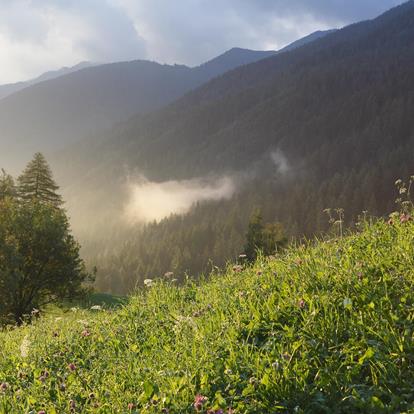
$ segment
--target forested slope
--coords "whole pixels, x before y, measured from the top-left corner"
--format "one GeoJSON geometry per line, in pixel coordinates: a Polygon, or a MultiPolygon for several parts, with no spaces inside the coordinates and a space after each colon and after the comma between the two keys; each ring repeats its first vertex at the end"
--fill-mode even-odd
{"type": "MultiPolygon", "coordinates": [[[[100,194],[91,201],[88,195],[79,197],[79,206],[85,212],[91,204],[97,213],[107,194],[111,194],[111,216],[122,208],[126,196],[121,185],[126,175],[138,172],[155,181],[225,175],[243,177],[233,200],[211,203],[204,216],[199,215],[200,222],[207,221],[216,229],[225,227],[227,219],[223,209],[233,210],[244,224],[239,226],[234,237],[228,238],[218,230],[202,245],[206,257],[213,257],[218,245],[230,244],[220,258],[220,263],[243,248],[246,219],[255,205],[263,208],[266,221],[282,221],[290,237],[312,236],[328,226],[323,211],[326,207],[345,208],[345,220],[349,225],[364,209],[374,214],[382,214],[393,209],[394,198],[393,181],[411,175],[414,142],[414,2],[410,1],[373,20],[352,25],[297,49],[242,67],[215,79],[162,110],[130,120],[109,131],[103,144],[85,144],[81,152],[67,153],[63,177],[75,177],[68,193],[80,194],[99,188],[100,194]],[[283,158],[285,166],[282,173],[270,156],[275,153],[283,158]]],[[[171,270],[175,249],[184,257],[188,242],[176,240],[166,254],[169,265],[154,266],[150,258],[146,259],[143,274],[150,272],[161,273],[171,270]]],[[[193,223],[191,211],[182,224],[182,228],[203,226],[193,223]]],[[[191,263],[181,258],[178,270],[195,269],[191,263]]],[[[143,243],[137,229],[136,248],[143,243]]]]}

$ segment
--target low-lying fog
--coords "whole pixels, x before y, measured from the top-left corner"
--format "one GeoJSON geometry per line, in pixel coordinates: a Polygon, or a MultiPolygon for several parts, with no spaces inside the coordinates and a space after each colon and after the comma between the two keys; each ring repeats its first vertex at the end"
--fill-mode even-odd
{"type": "Polygon", "coordinates": [[[157,221],[174,214],[185,214],[196,203],[201,201],[227,199],[232,197],[236,189],[235,181],[230,177],[222,177],[218,178],[182,180],[183,181],[150,182],[146,178],[142,177],[130,185],[130,198],[125,208],[125,216],[131,223],[142,222],[157,221]]]}

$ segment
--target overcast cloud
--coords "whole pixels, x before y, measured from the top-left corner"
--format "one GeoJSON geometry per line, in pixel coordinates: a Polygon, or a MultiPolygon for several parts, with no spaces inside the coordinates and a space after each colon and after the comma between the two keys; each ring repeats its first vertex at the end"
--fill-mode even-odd
{"type": "Polygon", "coordinates": [[[256,49],[277,49],[313,31],[343,26],[356,21],[373,17],[398,4],[402,0],[0,0],[0,84],[32,78],[45,71],[76,64],[81,61],[105,62],[138,59],[149,59],[161,62],[195,65],[207,60],[234,46],[256,49]]]}

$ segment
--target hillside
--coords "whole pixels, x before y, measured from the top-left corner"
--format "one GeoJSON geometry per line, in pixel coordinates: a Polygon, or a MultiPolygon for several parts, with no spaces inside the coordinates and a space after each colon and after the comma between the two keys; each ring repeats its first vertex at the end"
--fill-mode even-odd
{"type": "Polygon", "coordinates": [[[64,67],[60,69],[46,72],[39,76],[33,79],[27,81],[23,81],[15,83],[0,85],[0,100],[10,95],[35,84],[46,81],[75,72],[84,68],[85,68],[97,65],[90,62],[81,62],[75,66],[69,67],[64,67]]]}
{"type": "Polygon", "coordinates": [[[262,208],[266,222],[282,222],[290,238],[310,236],[326,230],[327,221],[323,210],[329,207],[345,209],[345,221],[350,225],[364,209],[375,215],[382,215],[394,207],[393,181],[412,175],[412,149],[414,141],[414,2],[410,1],[373,20],[354,24],[301,47],[229,72],[200,87],[162,110],[132,119],[100,135],[101,143],[88,142],[63,154],[55,164],[59,179],[63,186],[75,229],[88,249],[95,233],[102,241],[115,228],[127,242],[114,242],[117,249],[102,261],[106,249],[95,245],[104,279],[120,273],[119,278],[132,278],[131,273],[122,270],[132,268],[138,279],[171,271],[198,273],[205,270],[210,258],[218,266],[241,251],[249,215],[256,206],[262,208]],[[205,203],[181,218],[171,217],[143,232],[138,228],[129,228],[126,237],[119,219],[130,197],[128,183],[137,175],[143,175],[152,183],[163,183],[173,180],[184,183],[191,179],[206,179],[217,183],[223,176],[233,180],[235,188],[233,198],[205,203]]]}
{"type": "Polygon", "coordinates": [[[196,284],[190,281],[181,288],[172,281],[147,281],[147,287],[137,292],[122,310],[73,310],[61,317],[45,316],[28,326],[0,332],[0,381],[1,385],[0,410],[8,413],[35,412],[48,414],[65,412],[100,413],[232,413],[237,414],[258,413],[414,413],[414,399],[412,391],[414,367],[413,344],[414,224],[409,215],[397,215],[390,222],[369,220],[360,224],[360,231],[342,238],[334,238],[292,247],[281,256],[258,260],[252,267],[230,266],[225,273],[216,273],[196,284]]]}
{"type": "MultiPolygon", "coordinates": [[[[2,128],[0,139],[0,148],[7,148],[7,157],[0,154],[0,166],[8,168],[13,165],[22,165],[35,152],[39,150],[50,153],[69,146],[91,135],[100,140],[100,132],[119,122],[127,120],[134,115],[147,113],[167,105],[191,90],[222,74],[235,68],[278,54],[274,51],[257,51],[239,48],[234,48],[199,66],[191,68],[183,65],[162,65],[155,62],[140,60],[87,67],[82,70],[70,68],[60,73],[49,73],[31,83],[25,84],[23,89],[0,100],[0,124],[2,128]]],[[[323,36],[329,32],[318,32],[294,43],[289,47],[294,48],[323,36]]]]}
{"type": "Polygon", "coordinates": [[[106,129],[116,123],[127,119],[133,115],[149,112],[175,100],[187,92],[216,76],[241,64],[249,63],[272,53],[239,49],[224,54],[198,68],[191,68],[179,65],[162,65],[154,62],[142,61],[122,62],[97,66],[77,71],[32,85],[6,97],[0,101],[0,122],[2,129],[0,140],[0,147],[7,148],[7,156],[0,156],[0,162],[4,167],[19,164],[37,150],[52,152],[70,145],[85,137],[106,129]]]}

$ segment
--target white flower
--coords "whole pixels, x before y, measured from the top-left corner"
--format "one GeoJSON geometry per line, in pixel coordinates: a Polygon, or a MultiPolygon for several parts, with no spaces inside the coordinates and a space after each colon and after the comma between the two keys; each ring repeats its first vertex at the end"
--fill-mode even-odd
{"type": "Polygon", "coordinates": [[[102,306],[98,305],[95,305],[93,306],[89,309],[98,311],[102,310],[102,306]]]}
{"type": "Polygon", "coordinates": [[[151,279],[145,279],[144,281],[144,285],[148,287],[152,286],[153,282],[153,280],[151,279]]]}
{"type": "Polygon", "coordinates": [[[30,341],[29,342],[28,336],[25,336],[20,346],[20,351],[21,355],[23,358],[27,358],[29,353],[30,341]]]}

